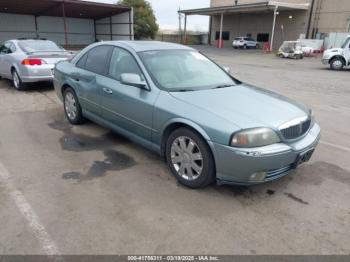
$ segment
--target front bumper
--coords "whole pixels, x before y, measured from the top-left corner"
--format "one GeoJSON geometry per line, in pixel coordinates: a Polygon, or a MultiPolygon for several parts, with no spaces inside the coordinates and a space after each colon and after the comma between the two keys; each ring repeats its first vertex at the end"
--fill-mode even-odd
{"type": "Polygon", "coordinates": [[[322,63],[325,65],[328,65],[329,63],[329,59],[322,59],[322,63]]]}
{"type": "Polygon", "coordinates": [[[274,180],[282,177],[288,174],[292,169],[296,168],[295,163],[300,154],[316,148],[320,138],[320,129],[319,125],[315,124],[306,136],[297,142],[287,144],[283,143],[257,148],[242,149],[213,143],[215,160],[217,171],[217,182],[219,185],[224,184],[251,185],[258,184],[274,180]],[[257,173],[265,173],[265,175],[260,181],[251,180],[251,176],[257,173]]]}
{"type": "Polygon", "coordinates": [[[37,66],[21,66],[20,71],[20,76],[22,81],[26,83],[34,82],[47,81],[52,81],[54,76],[53,74],[54,66],[56,65],[50,64],[43,64],[45,65],[37,66]]]}

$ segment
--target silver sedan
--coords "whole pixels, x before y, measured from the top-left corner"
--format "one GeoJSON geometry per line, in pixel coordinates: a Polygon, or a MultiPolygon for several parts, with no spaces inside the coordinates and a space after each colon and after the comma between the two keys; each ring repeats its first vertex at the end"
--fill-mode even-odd
{"type": "Polygon", "coordinates": [[[25,89],[28,83],[44,81],[52,81],[53,77],[53,70],[57,62],[70,58],[72,54],[53,42],[48,40],[25,39],[21,40],[9,40],[0,46],[0,77],[10,79],[13,81],[13,85],[17,90],[21,90],[25,89]]]}

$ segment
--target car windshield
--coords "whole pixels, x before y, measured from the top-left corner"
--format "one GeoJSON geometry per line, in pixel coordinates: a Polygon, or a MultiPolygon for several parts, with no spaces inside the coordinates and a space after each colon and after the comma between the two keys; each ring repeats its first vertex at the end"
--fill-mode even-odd
{"type": "Polygon", "coordinates": [[[55,43],[51,41],[43,40],[25,40],[19,42],[19,45],[24,52],[60,52],[64,51],[64,49],[60,47],[55,43]]]}
{"type": "Polygon", "coordinates": [[[171,92],[182,91],[193,91],[224,87],[232,86],[236,84],[235,80],[227,74],[224,70],[197,51],[185,50],[162,50],[160,51],[147,51],[139,53],[142,60],[153,79],[160,88],[171,92]]]}
{"type": "Polygon", "coordinates": [[[350,42],[350,36],[343,44],[341,48],[344,49],[347,47],[350,42]]]}

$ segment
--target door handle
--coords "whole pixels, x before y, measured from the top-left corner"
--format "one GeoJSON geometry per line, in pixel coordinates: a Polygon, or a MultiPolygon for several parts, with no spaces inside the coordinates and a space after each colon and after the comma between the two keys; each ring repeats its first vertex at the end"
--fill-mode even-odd
{"type": "Polygon", "coordinates": [[[113,91],[111,89],[107,88],[103,88],[103,91],[108,94],[113,94],[113,91]]]}

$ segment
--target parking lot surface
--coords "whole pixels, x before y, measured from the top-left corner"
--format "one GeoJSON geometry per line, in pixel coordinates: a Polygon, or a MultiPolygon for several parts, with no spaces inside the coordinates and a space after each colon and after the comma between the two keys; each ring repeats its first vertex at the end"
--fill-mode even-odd
{"type": "Polygon", "coordinates": [[[338,254],[350,254],[350,244],[350,71],[334,72],[322,65],[319,58],[307,58],[298,61],[279,58],[251,50],[216,49],[209,47],[196,47],[220,64],[230,66],[234,76],[245,82],[275,91],[304,103],[312,108],[322,129],[321,142],[311,162],[305,164],[291,174],[277,181],[253,187],[219,187],[215,185],[199,190],[191,190],[178,184],[162,160],[156,155],[118,135],[89,122],[81,126],[70,126],[65,118],[62,107],[50,84],[34,85],[30,90],[22,92],[15,91],[8,80],[0,80],[0,254],[338,254]]]}

